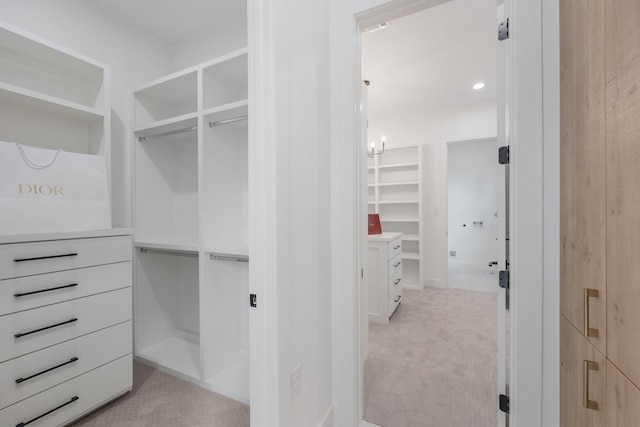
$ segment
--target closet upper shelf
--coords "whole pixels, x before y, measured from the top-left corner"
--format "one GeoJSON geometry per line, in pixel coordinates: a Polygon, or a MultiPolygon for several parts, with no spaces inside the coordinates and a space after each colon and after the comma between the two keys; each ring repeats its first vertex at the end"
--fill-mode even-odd
{"type": "Polygon", "coordinates": [[[26,108],[39,110],[48,113],[72,118],[76,120],[89,122],[104,117],[104,111],[96,108],[90,107],[42,93],[3,82],[0,82],[0,100],[4,103],[26,108]]]}
{"type": "Polygon", "coordinates": [[[153,82],[134,92],[134,128],[139,129],[151,127],[155,124],[173,120],[191,114],[196,114],[198,110],[198,96],[197,71],[194,70],[178,73],[153,82]]]}
{"type": "Polygon", "coordinates": [[[242,49],[216,59],[208,63],[203,64],[202,74],[203,80],[203,99],[202,104],[204,110],[248,99],[248,58],[247,49],[242,49]]]}
{"type": "Polygon", "coordinates": [[[134,240],[134,246],[138,248],[144,248],[158,250],[193,253],[197,253],[199,249],[198,242],[194,240],[193,241],[183,238],[163,238],[159,239],[154,239],[134,240]]]}

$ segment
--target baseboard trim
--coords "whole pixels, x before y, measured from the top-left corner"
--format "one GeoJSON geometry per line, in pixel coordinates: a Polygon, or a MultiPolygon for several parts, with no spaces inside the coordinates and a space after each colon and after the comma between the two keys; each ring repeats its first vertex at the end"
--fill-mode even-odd
{"type": "Polygon", "coordinates": [[[380,427],[380,426],[373,424],[369,422],[363,420],[361,427],[380,427]]]}
{"type": "Polygon", "coordinates": [[[402,288],[404,289],[419,290],[423,290],[424,288],[420,286],[414,285],[403,285],[402,288]]]}
{"type": "Polygon", "coordinates": [[[317,426],[320,427],[333,427],[334,425],[334,408],[332,404],[328,409],[321,421],[319,422],[317,426]]]}

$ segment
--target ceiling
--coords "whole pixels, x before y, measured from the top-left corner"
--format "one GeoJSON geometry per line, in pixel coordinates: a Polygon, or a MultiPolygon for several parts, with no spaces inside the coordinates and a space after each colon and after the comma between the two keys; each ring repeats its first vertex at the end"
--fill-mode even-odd
{"type": "Polygon", "coordinates": [[[213,26],[223,26],[237,21],[242,26],[246,22],[247,6],[246,1],[210,0],[191,0],[169,1],[147,0],[85,0],[95,4],[99,7],[110,11],[121,16],[168,43],[173,43],[213,26]]]}
{"type": "Polygon", "coordinates": [[[390,22],[388,27],[377,31],[364,33],[362,37],[362,78],[371,81],[368,92],[369,117],[373,120],[380,117],[479,101],[496,99],[496,85],[497,63],[496,53],[497,35],[496,0],[455,0],[390,22]],[[481,90],[473,90],[471,86],[480,80],[487,85],[481,90]]]}

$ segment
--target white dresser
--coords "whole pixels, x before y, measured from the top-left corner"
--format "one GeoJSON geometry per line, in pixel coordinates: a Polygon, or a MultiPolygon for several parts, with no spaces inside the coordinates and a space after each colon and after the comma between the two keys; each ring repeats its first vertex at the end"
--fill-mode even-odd
{"type": "Polygon", "coordinates": [[[387,323],[402,299],[402,233],[384,233],[368,236],[368,275],[369,285],[368,289],[369,303],[369,320],[380,323],[387,323]]]}
{"type": "Polygon", "coordinates": [[[115,229],[87,232],[57,233],[17,236],[0,236],[0,426],[20,427],[30,425],[41,427],[62,426],[132,388],[132,242],[130,230],[115,229]]]}

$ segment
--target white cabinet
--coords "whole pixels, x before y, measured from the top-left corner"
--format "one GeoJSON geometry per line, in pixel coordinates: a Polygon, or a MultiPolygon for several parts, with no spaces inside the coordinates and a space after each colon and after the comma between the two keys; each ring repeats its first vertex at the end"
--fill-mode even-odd
{"type": "Polygon", "coordinates": [[[132,388],[132,302],[131,231],[114,229],[94,232],[59,233],[0,236],[0,262],[3,274],[0,278],[0,425],[25,425],[38,417],[41,426],[62,426],[132,388]]]}
{"type": "Polygon", "coordinates": [[[402,257],[402,233],[394,233],[384,232],[381,234],[369,235],[368,252],[368,280],[369,320],[380,323],[387,323],[402,299],[403,265],[404,261],[402,257]]]}
{"type": "Polygon", "coordinates": [[[421,146],[412,146],[399,148],[386,149],[382,155],[377,155],[369,159],[368,170],[368,199],[369,213],[379,213],[383,232],[401,232],[403,247],[402,251],[404,286],[408,288],[423,289],[422,274],[421,270],[423,249],[422,240],[421,146]]]}
{"type": "Polygon", "coordinates": [[[0,140],[46,148],[86,154],[103,155],[106,160],[108,174],[110,170],[111,139],[110,70],[107,66],[8,25],[0,23],[0,140]]]}
{"type": "Polygon", "coordinates": [[[248,183],[248,49],[242,49],[155,81],[134,92],[134,209],[136,258],[135,277],[135,356],[141,360],[177,374],[193,382],[244,402],[249,401],[249,378],[248,183]]]}

